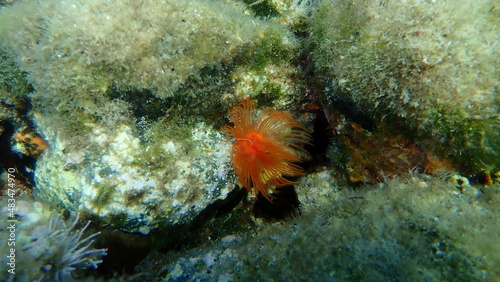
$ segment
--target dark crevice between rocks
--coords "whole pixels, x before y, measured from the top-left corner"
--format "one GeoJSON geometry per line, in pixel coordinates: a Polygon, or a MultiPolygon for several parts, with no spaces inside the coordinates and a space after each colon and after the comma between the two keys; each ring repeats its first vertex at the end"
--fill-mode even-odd
{"type": "MultiPolygon", "coordinates": [[[[138,264],[146,257],[152,248],[148,235],[137,233],[129,233],[114,229],[103,229],[95,245],[96,248],[107,248],[107,255],[102,258],[102,263],[94,272],[89,274],[101,277],[107,279],[119,279],[119,281],[126,281],[125,277],[135,273],[134,267],[138,264]]],[[[95,221],[92,225],[96,226],[95,221]]]]}
{"type": "Polygon", "coordinates": [[[364,129],[372,133],[376,128],[375,124],[372,118],[366,113],[361,110],[352,102],[341,99],[336,99],[330,102],[332,103],[330,104],[335,105],[335,110],[339,111],[342,115],[351,121],[359,125],[364,129]]]}
{"type": "Polygon", "coordinates": [[[216,200],[214,203],[210,204],[194,218],[188,227],[190,230],[194,230],[206,223],[213,218],[220,217],[232,211],[240,202],[243,199],[247,196],[247,190],[236,187],[234,190],[229,193],[225,199],[216,200]]]}
{"type": "Polygon", "coordinates": [[[7,171],[12,168],[15,169],[14,176],[16,180],[18,185],[20,184],[24,187],[33,187],[34,183],[34,177],[33,172],[35,168],[36,163],[36,159],[31,156],[20,155],[14,152],[11,146],[11,140],[15,130],[13,123],[9,121],[0,121],[0,127],[2,128],[0,136],[0,161],[2,168],[2,170],[7,171]]]}
{"type": "Polygon", "coordinates": [[[312,122],[313,132],[311,132],[311,141],[303,147],[310,154],[310,158],[304,161],[300,164],[306,173],[312,173],[319,167],[328,165],[329,161],[327,155],[327,151],[333,137],[332,131],[329,123],[322,109],[321,108],[315,111],[315,117],[312,122]]]}
{"type": "MultiPolygon", "coordinates": [[[[218,200],[208,206],[202,211],[189,223],[172,226],[166,223],[153,230],[147,235],[136,233],[129,233],[113,229],[102,229],[95,247],[108,249],[108,255],[104,257],[102,263],[96,271],[95,275],[109,279],[119,279],[135,274],[134,267],[147,256],[152,249],[165,254],[171,251],[181,251],[193,248],[210,241],[216,240],[225,236],[248,230],[253,224],[250,218],[244,218],[248,211],[250,203],[245,201],[248,192],[236,186],[234,190],[229,193],[225,199],[218,200]]],[[[92,223],[97,230],[101,224],[97,218],[92,223]]]]}
{"type": "Polygon", "coordinates": [[[260,218],[266,222],[275,222],[282,221],[286,219],[300,215],[300,203],[296,192],[293,185],[289,185],[291,186],[286,186],[277,188],[278,193],[272,193],[273,199],[270,201],[260,194],[257,195],[257,199],[252,209],[252,213],[256,218],[260,218]]]}
{"type": "MultiPolygon", "coordinates": [[[[276,188],[279,193],[271,193],[274,198],[271,202],[260,194],[257,195],[257,199],[253,208],[252,213],[256,218],[260,218],[267,222],[273,222],[285,220],[291,217],[300,216],[300,201],[293,185],[276,188]]],[[[315,111],[315,117],[312,123],[313,130],[311,133],[311,141],[303,147],[310,156],[298,165],[303,168],[306,174],[316,171],[319,167],[328,165],[327,150],[331,140],[332,134],[329,128],[329,124],[322,110],[320,109],[315,111]]]]}
{"type": "Polygon", "coordinates": [[[245,200],[247,196],[247,191],[236,186],[235,189],[228,194],[225,199],[216,200],[214,203],[210,204],[193,219],[190,223],[173,226],[160,227],[152,231],[151,234],[154,239],[155,248],[161,252],[165,253],[173,250],[178,251],[188,249],[210,241],[219,239],[225,236],[246,230],[254,223],[245,219],[250,203],[245,200]]]}

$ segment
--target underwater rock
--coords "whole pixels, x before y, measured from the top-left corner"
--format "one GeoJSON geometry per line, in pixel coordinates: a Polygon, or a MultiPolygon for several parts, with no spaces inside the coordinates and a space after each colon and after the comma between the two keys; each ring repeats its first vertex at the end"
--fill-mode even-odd
{"type": "Polygon", "coordinates": [[[32,89],[25,77],[26,74],[20,70],[13,60],[4,51],[0,42],[0,122],[10,120],[11,122],[20,123],[21,116],[27,109],[26,100],[26,96],[32,89]]]}
{"type": "MultiPolygon", "coordinates": [[[[35,198],[74,211],[82,210],[99,217],[106,224],[129,231],[148,232],[159,224],[181,224],[189,221],[209,204],[223,197],[236,186],[230,167],[230,145],[219,131],[227,109],[243,96],[258,96],[269,104],[298,92],[289,80],[298,71],[290,63],[295,45],[292,33],[278,24],[252,16],[244,4],[236,1],[141,1],[74,0],[70,1],[18,1],[0,9],[0,37],[6,56],[13,61],[33,88],[31,93],[20,93],[30,100],[29,117],[49,149],[39,156],[35,172],[35,198]]],[[[292,103],[280,101],[284,107],[292,103]]]]}
{"type": "Polygon", "coordinates": [[[500,196],[499,184],[480,189],[471,185],[457,186],[453,181],[425,176],[409,175],[405,177],[398,177],[383,184],[367,186],[352,190],[345,188],[340,189],[327,170],[302,177],[296,186],[303,205],[302,215],[273,225],[264,225],[250,233],[237,234],[238,240],[229,242],[221,240],[195,248],[183,253],[171,252],[165,255],[153,252],[136,268],[138,272],[165,279],[224,280],[275,280],[279,281],[298,280],[330,281],[335,280],[433,280],[496,280],[500,275],[498,267],[500,260],[498,203],[500,196]]]}
{"type": "Polygon", "coordinates": [[[38,161],[35,177],[37,185],[34,193],[37,198],[71,210],[84,210],[100,217],[103,222],[125,230],[146,233],[161,223],[165,225],[186,223],[213,201],[223,198],[234,188],[234,180],[228,173],[230,165],[229,146],[225,143],[223,134],[200,122],[193,128],[186,124],[180,129],[170,131],[164,126],[156,131],[153,139],[143,142],[133,134],[132,129],[127,126],[118,127],[114,132],[108,132],[98,127],[94,127],[93,134],[86,140],[91,150],[87,151],[74,149],[70,151],[64,150],[64,141],[57,140],[51,150],[38,161]],[[183,136],[176,135],[184,132],[183,136]]]}
{"type": "Polygon", "coordinates": [[[373,120],[376,126],[390,128],[395,132],[402,132],[443,156],[453,158],[465,172],[476,172],[481,169],[489,169],[500,164],[500,106],[499,85],[500,45],[498,41],[500,11],[495,1],[467,1],[457,2],[412,0],[408,1],[322,1],[310,21],[310,36],[307,40],[312,49],[311,56],[318,72],[327,77],[325,98],[335,104],[343,103],[373,120]]]}
{"type": "MultiPolygon", "coordinates": [[[[228,62],[245,48],[255,48],[260,42],[271,39],[278,45],[293,40],[288,32],[277,25],[254,18],[244,13],[245,6],[234,1],[193,1],[189,2],[172,0],[164,1],[134,1],[76,0],[62,3],[55,1],[24,1],[1,9],[2,27],[0,34],[6,49],[15,54],[16,60],[23,70],[29,73],[29,78],[41,96],[65,95],[70,96],[87,95],[98,96],[112,85],[120,89],[150,89],[157,97],[170,97],[188,78],[198,76],[203,68],[219,66],[223,61],[228,62]]],[[[82,97],[71,97],[78,100],[82,97]]]]}

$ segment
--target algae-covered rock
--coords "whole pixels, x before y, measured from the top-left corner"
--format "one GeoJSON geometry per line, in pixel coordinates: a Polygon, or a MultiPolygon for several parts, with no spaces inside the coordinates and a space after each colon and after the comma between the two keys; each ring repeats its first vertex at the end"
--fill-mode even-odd
{"type": "MultiPolygon", "coordinates": [[[[35,82],[39,95],[53,96],[55,91],[68,91],[67,96],[89,95],[93,92],[105,90],[112,84],[121,89],[135,88],[152,90],[159,97],[172,96],[177,88],[190,77],[198,75],[202,68],[213,66],[229,60],[240,52],[243,46],[251,47],[267,37],[269,33],[276,34],[280,32],[280,27],[251,17],[244,12],[244,6],[232,1],[136,1],[77,0],[64,2],[54,1],[24,1],[2,9],[2,28],[0,33],[6,47],[15,53],[18,61],[24,70],[29,72],[30,81],[35,82]]],[[[290,39],[285,31],[280,39],[286,41],[290,39]]],[[[76,100],[82,97],[71,97],[76,100]]]]}
{"type": "MultiPolygon", "coordinates": [[[[56,139],[51,150],[38,161],[35,179],[37,184],[35,192],[38,199],[73,210],[84,210],[89,213],[100,217],[103,222],[126,230],[146,233],[161,223],[168,225],[186,223],[209,204],[217,199],[224,198],[228,192],[234,189],[234,178],[228,174],[230,165],[229,148],[225,142],[223,134],[202,122],[194,124],[177,124],[178,128],[162,124],[154,125],[145,135],[145,142],[135,136],[131,127],[123,125],[110,132],[96,125],[87,137],[89,151],[75,149],[66,151],[64,140],[56,139]]],[[[56,138],[57,134],[47,135],[56,138]]]]}
{"type": "Polygon", "coordinates": [[[32,90],[31,87],[25,78],[25,73],[21,71],[11,58],[6,54],[0,44],[0,121],[2,121],[17,118],[20,112],[23,108],[23,102],[27,94],[32,90]]]}
{"type": "MultiPolygon", "coordinates": [[[[0,10],[0,37],[5,51],[19,66],[35,89],[30,96],[35,111],[41,111],[44,115],[55,116],[53,120],[66,135],[72,135],[72,130],[86,131],[80,125],[96,119],[107,119],[110,115],[102,109],[113,100],[153,104],[158,108],[172,105],[155,103],[160,99],[179,97],[164,103],[178,103],[189,104],[194,101],[199,104],[190,105],[197,113],[220,114],[217,108],[232,82],[231,73],[234,69],[249,68],[243,71],[259,77],[252,72],[273,64],[287,64],[296,43],[291,32],[275,23],[253,17],[241,2],[220,0],[187,2],[176,0],[154,1],[140,1],[75,0],[62,3],[55,1],[18,1],[0,10]],[[60,119],[71,121],[67,122],[56,122],[60,119]]],[[[113,108],[127,108],[126,102],[117,107],[113,108]]],[[[132,110],[137,114],[136,108],[141,105],[132,105],[132,110]]],[[[233,96],[247,94],[231,92],[233,96]]]]}
{"type": "Polygon", "coordinates": [[[103,222],[131,231],[148,232],[160,223],[179,224],[187,222],[210,203],[223,197],[234,188],[234,177],[230,172],[229,144],[219,130],[225,117],[222,106],[228,108],[243,96],[259,96],[270,105],[277,99],[296,93],[288,78],[298,72],[290,63],[296,43],[291,32],[275,23],[255,17],[242,2],[221,0],[207,1],[139,1],[76,0],[72,1],[18,1],[0,9],[0,36],[6,56],[17,64],[33,87],[33,92],[20,94],[32,103],[28,116],[51,148],[38,158],[35,174],[35,197],[70,210],[85,210],[91,215],[100,216],[103,222]]]}
{"type": "Polygon", "coordinates": [[[500,12],[496,1],[464,1],[458,2],[413,0],[406,1],[322,1],[310,22],[311,36],[308,40],[312,47],[312,57],[319,72],[328,78],[327,98],[333,101],[347,102],[355,107],[358,111],[368,115],[379,124],[389,124],[399,132],[401,127],[408,134],[430,147],[449,155],[461,164],[464,170],[473,171],[479,168],[487,169],[500,163],[500,126],[499,119],[500,107],[499,84],[500,46],[499,42],[500,12]]]}
{"type": "Polygon", "coordinates": [[[481,190],[467,184],[460,186],[444,179],[409,176],[388,181],[384,184],[363,187],[355,190],[340,189],[327,170],[302,178],[298,184],[298,194],[304,204],[302,215],[274,225],[265,225],[250,234],[238,234],[225,237],[209,246],[205,245],[180,254],[174,252],[164,255],[153,253],[138,266],[137,271],[165,279],[226,280],[276,280],[280,281],[297,280],[332,281],[343,280],[405,280],[497,280],[500,276],[498,265],[500,261],[498,201],[500,196],[498,184],[481,190]]]}

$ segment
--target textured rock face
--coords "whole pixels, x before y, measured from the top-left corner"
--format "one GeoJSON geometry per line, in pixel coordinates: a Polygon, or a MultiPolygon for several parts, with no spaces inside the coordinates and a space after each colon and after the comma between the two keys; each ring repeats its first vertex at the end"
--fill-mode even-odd
{"type": "MultiPolygon", "coordinates": [[[[102,91],[112,84],[121,89],[131,88],[150,89],[159,97],[172,96],[177,88],[190,77],[199,73],[202,68],[216,65],[225,60],[229,60],[239,52],[242,46],[248,46],[261,40],[266,31],[279,30],[279,27],[271,25],[243,13],[244,6],[228,1],[196,1],[188,3],[181,1],[107,1],[76,0],[63,2],[51,1],[38,2],[28,1],[3,9],[3,22],[16,26],[14,30],[8,26],[3,29],[2,33],[12,39],[4,42],[6,49],[16,49],[19,65],[28,72],[31,80],[36,82],[38,92],[66,90],[76,97],[75,91],[102,91]]],[[[40,93],[40,95],[53,95],[53,93],[40,93]]]]}
{"type": "Polygon", "coordinates": [[[61,205],[71,210],[84,210],[101,217],[105,222],[127,230],[147,233],[160,222],[166,224],[179,224],[187,222],[207,205],[220,198],[224,198],[226,194],[234,188],[234,179],[228,175],[230,165],[229,148],[225,143],[222,134],[201,123],[189,129],[185,140],[175,137],[160,139],[150,144],[141,144],[140,140],[133,135],[130,127],[123,126],[118,128],[113,132],[106,132],[101,128],[95,127],[92,134],[87,137],[92,151],[74,150],[67,152],[63,149],[63,142],[54,142],[55,146],[39,161],[35,177],[37,184],[36,190],[37,198],[57,205],[61,205]],[[192,149],[186,146],[187,142],[197,142],[192,149]],[[194,154],[191,150],[195,150],[199,155],[194,154]]]}
{"type": "MultiPolygon", "coordinates": [[[[224,116],[221,106],[239,100],[239,95],[253,95],[267,91],[275,98],[287,91],[286,76],[275,71],[290,55],[295,41],[288,30],[276,24],[256,18],[246,11],[244,4],[233,1],[94,1],[21,1],[0,10],[2,49],[18,66],[35,90],[28,95],[32,103],[31,118],[50,147],[38,160],[35,175],[36,187],[34,192],[37,198],[73,210],[83,210],[100,217],[104,222],[126,230],[147,233],[159,223],[180,224],[187,222],[210,203],[221,198],[234,188],[235,179],[230,170],[230,144],[219,130],[224,116]],[[256,90],[249,89],[248,83],[257,85],[256,90]],[[236,92],[229,90],[235,84],[236,92]]],[[[19,95],[6,93],[7,97],[19,95]]]]}
{"type": "Polygon", "coordinates": [[[346,101],[362,112],[371,116],[377,123],[403,127],[408,134],[456,159],[469,169],[498,164],[500,140],[498,133],[500,129],[499,118],[500,106],[499,83],[500,46],[498,41],[499,25],[499,11],[494,1],[452,3],[441,1],[350,1],[323,1],[312,18],[310,44],[314,46],[312,56],[318,69],[329,78],[327,97],[334,101],[346,101]]]}
{"type": "Polygon", "coordinates": [[[499,184],[488,187],[482,191],[465,183],[459,185],[442,179],[412,176],[391,180],[383,184],[360,187],[355,190],[344,189],[340,191],[332,175],[327,170],[305,176],[296,186],[304,208],[302,216],[262,228],[250,234],[230,235],[213,242],[211,246],[205,245],[182,254],[170,253],[166,255],[153,253],[137,267],[140,272],[165,279],[181,279],[193,278],[201,280],[245,280],[252,279],[332,281],[349,279],[402,280],[417,280],[422,279],[453,280],[461,277],[470,280],[494,280],[499,277],[500,247],[497,242],[499,229],[498,216],[499,184]],[[455,271],[458,264],[461,271],[455,271]]]}

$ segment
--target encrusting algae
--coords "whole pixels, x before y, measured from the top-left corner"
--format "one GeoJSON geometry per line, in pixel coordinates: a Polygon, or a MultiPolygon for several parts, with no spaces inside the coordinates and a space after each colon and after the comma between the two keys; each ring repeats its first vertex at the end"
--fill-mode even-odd
{"type": "Polygon", "coordinates": [[[277,191],[273,188],[295,184],[283,176],[297,176],[303,174],[302,168],[294,163],[301,161],[307,154],[300,145],[308,142],[310,136],[302,125],[291,117],[288,113],[270,108],[256,114],[255,106],[251,100],[245,98],[230,110],[230,117],[235,126],[225,125],[222,130],[228,132],[236,139],[232,149],[232,162],[240,183],[249,191],[253,191],[257,196],[259,192],[270,201],[273,197],[267,190],[277,191]]]}

